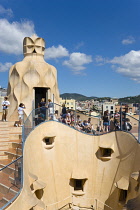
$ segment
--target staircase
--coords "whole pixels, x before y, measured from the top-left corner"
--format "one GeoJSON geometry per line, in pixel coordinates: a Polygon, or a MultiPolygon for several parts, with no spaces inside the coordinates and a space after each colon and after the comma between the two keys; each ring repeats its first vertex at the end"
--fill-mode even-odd
{"type": "MultiPolygon", "coordinates": [[[[8,164],[15,160],[22,155],[22,139],[21,141],[22,133],[22,128],[20,127],[14,127],[14,122],[4,122],[0,121],[0,168],[2,168],[8,164]]],[[[19,159],[19,160],[10,165],[4,169],[0,172],[0,208],[3,206],[10,200],[19,192],[21,185],[21,173],[20,175],[21,169],[21,160],[23,159],[19,159]]]]}

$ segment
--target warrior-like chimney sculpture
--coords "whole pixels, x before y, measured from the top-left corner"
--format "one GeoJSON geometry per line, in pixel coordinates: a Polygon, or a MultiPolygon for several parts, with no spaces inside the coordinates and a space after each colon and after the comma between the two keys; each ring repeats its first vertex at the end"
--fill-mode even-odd
{"type": "Polygon", "coordinates": [[[26,107],[25,112],[26,116],[28,116],[32,110],[32,109],[37,108],[38,103],[40,102],[41,98],[45,98],[47,103],[48,98],[49,99],[54,100],[55,103],[59,103],[59,93],[57,81],[57,72],[55,67],[45,62],[44,58],[45,46],[45,42],[43,38],[40,38],[35,35],[34,34],[31,38],[29,37],[25,37],[23,41],[23,47],[24,59],[20,62],[17,63],[12,66],[9,73],[9,77],[8,92],[9,100],[11,104],[9,112],[9,118],[14,121],[17,117],[17,108],[20,103],[24,103],[26,107]]]}

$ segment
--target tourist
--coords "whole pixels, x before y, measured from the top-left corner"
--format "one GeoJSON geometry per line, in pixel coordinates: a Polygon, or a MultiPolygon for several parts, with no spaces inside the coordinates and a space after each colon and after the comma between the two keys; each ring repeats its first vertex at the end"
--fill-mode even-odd
{"type": "Polygon", "coordinates": [[[39,111],[38,112],[37,125],[45,121],[45,115],[39,111]]]}
{"type": "MultiPolygon", "coordinates": [[[[114,127],[116,131],[116,129],[114,123],[114,119],[112,115],[110,118],[110,123],[109,130],[112,131],[114,130],[114,127]]],[[[116,122],[116,127],[117,125],[117,120],[116,122]]]]}
{"type": "Polygon", "coordinates": [[[10,105],[10,102],[8,101],[8,97],[4,97],[4,101],[2,103],[2,107],[3,111],[2,116],[2,121],[7,121],[8,109],[10,105]]]}
{"type": "Polygon", "coordinates": [[[20,103],[18,109],[19,125],[20,126],[24,125],[23,124],[24,117],[24,113],[25,105],[22,103],[20,103]]]}
{"type": "Polygon", "coordinates": [[[58,121],[61,119],[58,119],[58,110],[55,110],[54,116],[53,120],[58,121]]]}
{"type": "Polygon", "coordinates": [[[46,106],[45,98],[42,98],[38,105],[38,107],[46,106]]]}
{"type": "MultiPolygon", "coordinates": [[[[75,129],[76,129],[80,131],[82,131],[82,127],[81,124],[76,122],[75,129]]],[[[74,123],[74,122],[73,121],[73,123],[74,123]]]]}
{"type": "Polygon", "coordinates": [[[77,114],[77,117],[76,122],[79,123],[77,124],[82,123],[82,121],[79,114],[78,116],[77,114]]]}
{"type": "Polygon", "coordinates": [[[115,111],[114,117],[114,121],[115,131],[117,129],[118,130],[119,126],[120,128],[119,123],[120,115],[117,111],[116,109],[115,111]]]}
{"type": "Polygon", "coordinates": [[[90,133],[91,132],[91,128],[90,125],[89,125],[87,120],[85,120],[81,123],[82,129],[82,130],[86,132],[86,133],[90,133]]]}
{"type": "Polygon", "coordinates": [[[102,126],[103,123],[101,118],[99,118],[99,120],[96,130],[97,131],[100,133],[101,132],[103,132],[103,124],[102,126]]]}
{"type": "Polygon", "coordinates": [[[70,111],[68,111],[66,117],[66,124],[69,125],[70,125],[71,121],[71,116],[70,111]]]}
{"type": "Polygon", "coordinates": [[[67,123],[66,122],[67,110],[66,109],[65,104],[63,104],[62,107],[61,118],[63,123],[67,123]],[[64,121],[65,121],[65,122],[64,122],[64,121]]]}
{"type": "Polygon", "coordinates": [[[52,101],[50,100],[52,99],[48,99],[48,107],[47,105],[48,109],[48,112],[49,120],[53,120],[54,114],[54,106],[52,101]]]}
{"type": "Polygon", "coordinates": [[[96,134],[96,130],[95,132],[92,122],[91,124],[91,118],[88,118],[88,127],[90,131],[94,134],[96,134]]]}
{"type": "Polygon", "coordinates": [[[73,121],[71,121],[70,126],[73,128],[75,128],[75,125],[73,121]]]}
{"type": "Polygon", "coordinates": [[[106,132],[110,131],[109,130],[109,124],[110,126],[109,119],[109,114],[107,109],[104,113],[103,120],[103,130],[106,132]]]}
{"type": "Polygon", "coordinates": [[[71,113],[71,122],[75,122],[75,117],[72,111],[71,113]]]}
{"type": "Polygon", "coordinates": [[[71,118],[71,110],[67,110],[67,116],[65,117],[71,118]]]}
{"type": "Polygon", "coordinates": [[[132,129],[132,125],[129,118],[126,118],[125,123],[125,130],[130,131],[132,129]]]}
{"type": "Polygon", "coordinates": [[[62,118],[66,118],[67,113],[66,108],[64,103],[62,106],[62,118]]]}
{"type": "Polygon", "coordinates": [[[45,106],[41,106],[39,110],[38,111],[42,112],[40,113],[44,115],[44,119],[46,119],[46,113],[47,107],[45,106]]]}

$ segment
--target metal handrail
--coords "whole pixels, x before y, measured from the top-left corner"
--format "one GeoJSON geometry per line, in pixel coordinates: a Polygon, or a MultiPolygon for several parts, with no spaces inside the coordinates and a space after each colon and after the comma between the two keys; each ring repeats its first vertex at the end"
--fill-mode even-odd
{"type": "Polygon", "coordinates": [[[134,119],[139,122],[139,119],[136,118],[131,115],[130,116],[127,112],[126,115],[134,119]]]}
{"type": "MultiPolygon", "coordinates": [[[[0,210],[3,210],[11,204],[19,195],[22,189],[23,183],[23,177],[22,179],[23,175],[23,166],[20,168],[22,169],[21,172],[21,186],[19,190],[16,195],[3,206],[0,208],[0,210]]],[[[1,167],[0,172],[4,170],[6,168],[15,163],[22,158],[23,158],[23,155],[22,155],[16,159],[2,168],[1,167]]]]}
{"type": "Polygon", "coordinates": [[[14,163],[18,160],[22,158],[24,156],[21,156],[19,157],[13,161],[2,168],[0,170],[1,171],[8,167],[9,166],[14,163]]]}

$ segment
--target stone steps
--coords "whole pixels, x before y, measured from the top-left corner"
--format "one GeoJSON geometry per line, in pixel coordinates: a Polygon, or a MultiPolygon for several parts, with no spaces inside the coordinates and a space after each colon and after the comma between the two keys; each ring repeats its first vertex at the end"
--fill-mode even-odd
{"type": "MultiPolygon", "coordinates": [[[[22,133],[22,128],[20,127],[14,127],[14,122],[1,122],[0,120],[0,168],[2,168],[16,159],[22,155],[22,139],[21,141],[22,133]]],[[[21,167],[21,160],[22,159],[18,160],[18,163],[16,162],[3,169],[0,173],[0,208],[3,206],[16,195],[19,191],[21,186],[20,185],[20,174],[19,174],[21,170],[20,165],[21,167]]]]}
{"type": "MultiPolygon", "coordinates": [[[[18,147],[21,148],[21,137],[22,128],[20,127],[14,127],[14,122],[4,122],[0,121],[0,159],[6,159],[9,154],[10,160],[12,157],[8,152],[9,148],[14,148],[18,147]],[[20,146],[18,146],[18,142],[19,144],[20,146]]],[[[12,152],[13,156],[15,155],[12,152]]]]}
{"type": "Polygon", "coordinates": [[[3,204],[1,207],[11,200],[14,196],[13,194],[9,192],[10,193],[8,193],[3,196],[3,193],[2,196],[1,195],[0,200],[1,204],[3,204]]]}
{"type": "Polygon", "coordinates": [[[0,181],[1,179],[0,184],[0,207],[1,207],[7,203],[9,201],[19,192],[21,185],[21,180],[18,178],[20,177],[17,166],[15,167],[14,168],[13,164],[9,166],[7,167],[9,168],[4,169],[0,174],[0,181]]]}
{"type": "MultiPolygon", "coordinates": [[[[22,151],[21,148],[11,148],[13,149],[9,149],[3,153],[9,157],[7,158],[13,160],[13,157],[15,159],[16,157],[16,159],[22,155],[22,151]]],[[[11,160],[11,162],[12,162],[12,161],[11,160]]]]}
{"type": "MultiPolygon", "coordinates": [[[[10,175],[9,179],[11,176],[11,179],[15,178],[13,176],[14,173],[15,175],[18,170],[18,165],[17,164],[19,163],[15,162],[17,163],[14,163],[10,165],[4,169],[3,170],[4,173],[10,175]]],[[[2,162],[2,161],[1,159],[0,168],[6,167],[5,166],[10,163],[11,163],[11,160],[7,159],[7,162],[2,162]]],[[[3,161],[5,161],[4,159],[3,161]]]]}
{"type": "Polygon", "coordinates": [[[1,155],[0,158],[0,160],[5,160],[7,157],[7,155],[1,155]]]}
{"type": "Polygon", "coordinates": [[[0,168],[5,167],[3,166],[7,165],[11,163],[11,160],[9,159],[3,159],[5,160],[0,160],[0,168]]]}
{"type": "Polygon", "coordinates": [[[9,193],[10,192],[15,195],[19,190],[18,186],[17,185],[12,183],[9,178],[9,175],[2,172],[0,174],[0,181],[1,179],[0,188],[0,193],[5,194],[9,193]]]}
{"type": "MultiPolygon", "coordinates": [[[[5,151],[4,150],[0,150],[0,156],[3,155],[1,156],[5,155],[5,151]]],[[[5,150],[5,147],[4,148],[5,150]]],[[[7,148],[7,150],[8,150],[8,149],[7,148]]]]}

